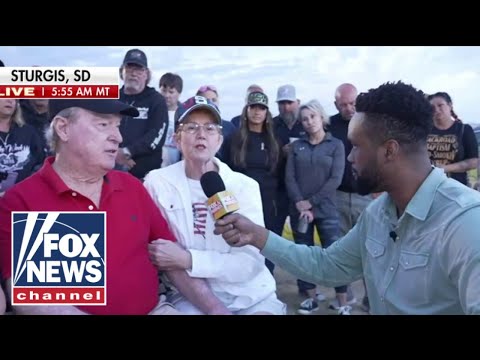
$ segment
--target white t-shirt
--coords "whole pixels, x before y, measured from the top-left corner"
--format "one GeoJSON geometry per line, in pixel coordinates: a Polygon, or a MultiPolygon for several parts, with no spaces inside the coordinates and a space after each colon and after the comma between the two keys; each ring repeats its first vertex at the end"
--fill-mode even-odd
{"type": "Polygon", "coordinates": [[[169,120],[169,124],[165,142],[165,146],[171,147],[175,147],[174,139],[175,119],[175,110],[169,110],[168,113],[169,120]]]}
{"type": "Polygon", "coordinates": [[[169,125],[164,146],[162,152],[162,167],[165,167],[180,161],[181,156],[180,155],[180,151],[177,149],[174,136],[175,130],[175,110],[170,111],[169,109],[168,113],[169,117],[169,125]]]}

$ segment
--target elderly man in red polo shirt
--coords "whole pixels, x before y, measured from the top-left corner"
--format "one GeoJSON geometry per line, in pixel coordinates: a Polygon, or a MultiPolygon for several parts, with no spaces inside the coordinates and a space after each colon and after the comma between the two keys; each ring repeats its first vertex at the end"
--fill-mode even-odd
{"type": "MultiPolygon", "coordinates": [[[[164,302],[159,295],[158,272],[149,259],[148,243],[159,238],[175,241],[164,218],[139,180],[127,173],[113,170],[117,153],[122,139],[119,129],[121,115],[138,116],[137,109],[116,100],[50,100],[50,114],[53,118],[47,134],[47,140],[55,156],[47,158],[42,168],[35,174],[11,188],[0,201],[0,269],[2,278],[6,281],[6,291],[11,294],[12,276],[11,211],[106,211],[106,305],[81,306],[55,305],[16,305],[12,308],[16,314],[113,314],[117,315],[136,314],[180,314],[169,304],[164,302]]],[[[228,310],[211,292],[204,280],[191,278],[185,271],[174,270],[165,272],[174,285],[208,314],[229,314],[228,310]]]]}

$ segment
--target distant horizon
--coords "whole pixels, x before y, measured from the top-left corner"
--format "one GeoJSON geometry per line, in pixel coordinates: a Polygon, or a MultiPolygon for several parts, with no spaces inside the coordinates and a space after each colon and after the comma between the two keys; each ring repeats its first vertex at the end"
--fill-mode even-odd
{"type": "Polygon", "coordinates": [[[480,125],[476,109],[478,105],[477,86],[479,79],[480,47],[459,46],[455,47],[417,46],[375,46],[333,47],[311,46],[286,47],[278,46],[162,46],[113,46],[109,47],[83,46],[0,46],[0,59],[8,66],[120,66],[126,51],[137,47],[146,53],[152,73],[152,80],[149,85],[158,90],[159,78],[166,72],[175,72],[183,78],[184,89],[179,100],[183,101],[194,95],[200,86],[208,84],[215,85],[219,92],[220,108],[223,119],[228,120],[240,114],[244,104],[247,86],[254,83],[262,86],[269,99],[270,110],[274,116],[278,114],[276,99],[277,87],[290,83],[296,87],[298,97],[303,103],[315,98],[319,100],[329,115],[337,113],[333,102],[335,88],[344,81],[354,84],[361,93],[384,83],[401,80],[429,93],[445,91],[452,97],[455,111],[463,121],[475,127],[480,125]]]}

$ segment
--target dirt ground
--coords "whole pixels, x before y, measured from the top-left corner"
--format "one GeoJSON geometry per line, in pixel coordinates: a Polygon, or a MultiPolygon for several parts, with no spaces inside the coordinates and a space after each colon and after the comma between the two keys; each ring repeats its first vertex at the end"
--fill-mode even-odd
{"type": "MultiPolygon", "coordinates": [[[[300,303],[306,298],[298,294],[298,289],[296,283],[296,278],[277,266],[275,269],[274,273],[277,283],[277,292],[279,299],[287,304],[287,315],[294,315],[303,316],[296,312],[300,303]]],[[[335,299],[335,292],[333,288],[327,288],[319,286],[319,290],[327,297],[327,301],[319,302],[319,309],[311,314],[314,315],[337,315],[337,311],[328,309],[329,301],[335,299]]],[[[360,279],[352,284],[352,290],[357,300],[357,303],[351,307],[353,307],[352,315],[368,315],[368,313],[363,310],[361,304],[364,294],[364,288],[363,283],[360,279]]]]}

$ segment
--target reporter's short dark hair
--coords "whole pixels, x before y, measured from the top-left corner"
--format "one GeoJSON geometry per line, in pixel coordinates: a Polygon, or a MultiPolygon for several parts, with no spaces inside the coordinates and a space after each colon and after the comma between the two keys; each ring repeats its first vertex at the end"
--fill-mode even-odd
{"type": "Polygon", "coordinates": [[[379,144],[390,139],[394,139],[401,145],[408,151],[417,149],[416,145],[424,145],[433,127],[433,110],[424,92],[415,88],[411,85],[400,81],[396,82],[387,82],[376,88],[363,93],[359,94],[356,100],[356,111],[365,114],[365,125],[368,129],[367,133],[372,134],[375,140],[379,144]]]}

